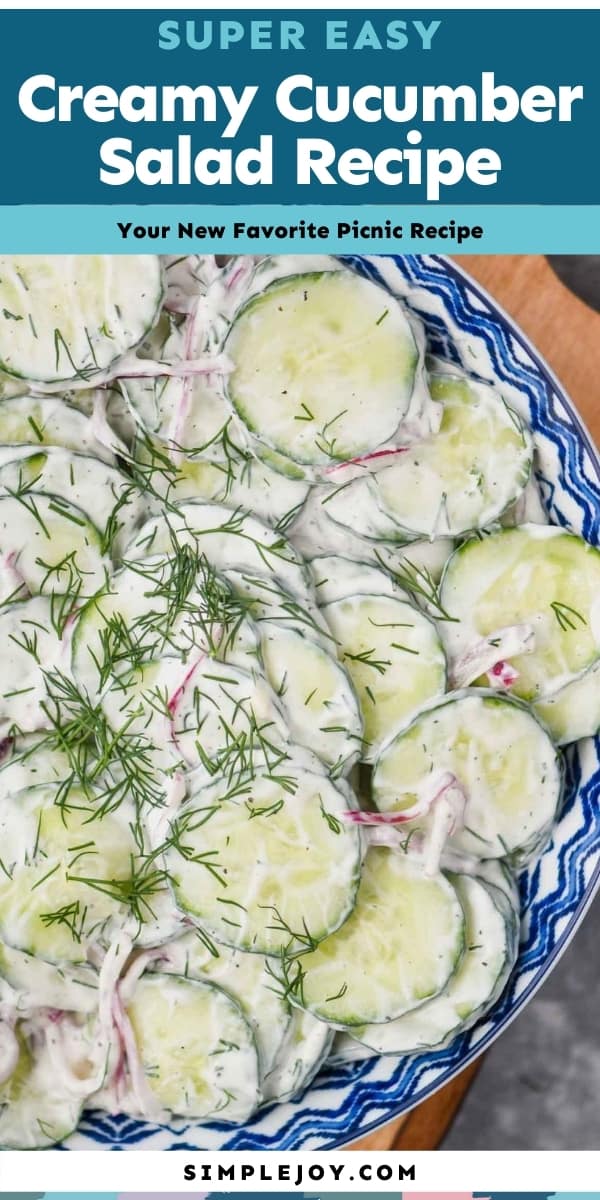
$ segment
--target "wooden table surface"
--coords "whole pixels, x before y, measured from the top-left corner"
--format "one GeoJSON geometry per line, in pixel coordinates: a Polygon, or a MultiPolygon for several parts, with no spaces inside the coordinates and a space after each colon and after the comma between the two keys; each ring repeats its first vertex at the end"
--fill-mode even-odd
{"type": "MultiPolygon", "coordinates": [[[[581,414],[597,444],[600,444],[600,314],[594,312],[568,290],[558,279],[542,256],[457,256],[456,261],[489,291],[492,297],[514,318],[555,372],[581,414]]],[[[477,1062],[415,1109],[349,1147],[353,1150],[406,1150],[435,1149],[450,1125],[479,1067],[477,1062]]]]}

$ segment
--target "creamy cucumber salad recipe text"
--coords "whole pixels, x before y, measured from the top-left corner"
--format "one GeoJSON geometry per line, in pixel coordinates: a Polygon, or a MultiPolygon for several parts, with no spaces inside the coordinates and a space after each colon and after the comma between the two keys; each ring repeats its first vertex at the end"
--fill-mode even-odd
{"type": "Polygon", "coordinates": [[[535,443],[523,417],[496,389],[451,363],[428,357],[423,327],[401,298],[333,258],[170,258],[143,256],[0,257],[0,1146],[25,1149],[52,1146],[75,1130],[85,1107],[142,1115],[147,1120],[246,1122],[261,1104],[298,1096],[325,1062],[440,1048],[487,1012],[506,986],[518,948],[519,904],[514,872],[545,849],[561,804],[561,746],[597,731],[600,724],[600,553],[576,535],[547,523],[533,476],[535,443]]]}

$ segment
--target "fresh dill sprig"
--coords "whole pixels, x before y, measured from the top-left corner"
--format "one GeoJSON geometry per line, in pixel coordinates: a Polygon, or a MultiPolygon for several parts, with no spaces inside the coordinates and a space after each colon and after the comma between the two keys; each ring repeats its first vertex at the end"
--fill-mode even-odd
{"type": "Polygon", "coordinates": [[[44,671],[47,695],[40,705],[51,729],[46,742],[66,754],[70,771],[54,801],[68,807],[72,789],[81,788],[90,803],[89,820],[99,819],[119,806],[128,797],[138,812],[147,807],[155,807],[164,804],[164,790],[156,773],[153,760],[153,747],[149,740],[130,728],[133,719],[130,715],[119,730],[112,728],[100,703],[94,703],[76,682],[59,670],[44,671]]]}
{"type": "Polygon", "coordinates": [[[558,601],[552,601],[550,606],[559,625],[562,631],[577,629],[577,622],[583,626],[587,625],[587,621],[581,613],[565,603],[558,601]]]}
{"type": "Polygon", "coordinates": [[[167,872],[155,866],[153,854],[138,861],[132,854],[130,860],[130,875],[121,879],[104,879],[67,873],[67,881],[88,886],[123,905],[141,926],[147,919],[155,919],[155,913],[151,902],[152,898],[164,890],[168,880],[167,872]]]}
{"type": "Polygon", "coordinates": [[[198,851],[186,838],[209,820],[211,815],[216,811],[213,806],[205,810],[199,809],[185,812],[172,821],[170,827],[170,833],[163,850],[173,848],[185,861],[197,864],[205,868],[222,887],[227,888],[227,882],[218,861],[218,851],[214,850],[198,851]]]}
{"type": "Polygon", "coordinates": [[[294,930],[283,916],[278,908],[273,905],[263,905],[259,904],[258,908],[271,913],[273,923],[266,926],[267,930],[288,934],[289,941],[287,946],[282,953],[284,958],[289,956],[294,957],[300,947],[303,952],[315,950],[319,942],[310,932],[303,916],[302,920],[302,930],[294,930]]]}
{"type": "Polygon", "coordinates": [[[341,822],[331,813],[324,808],[322,797],[319,794],[320,811],[330,830],[335,834],[340,834],[342,830],[341,822]]]}
{"type": "Polygon", "coordinates": [[[377,550],[376,556],[380,564],[387,573],[391,574],[396,581],[402,588],[423,600],[433,610],[433,614],[438,620],[458,623],[458,618],[451,616],[442,605],[440,597],[440,590],[428,569],[405,558],[403,567],[392,569],[385,562],[377,550]]]}
{"type": "Polygon", "coordinates": [[[97,363],[94,362],[95,356],[92,357],[92,366],[80,366],[75,362],[70,348],[60,328],[54,328],[55,367],[57,373],[60,365],[61,354],[64,353],[71,368],[75,376],[87,382],[97,371],[97,363]]]}
{"type": "Polygon", "coordinates": [[[294,420],[300,422],[310,422],[315,420],[315,416],[308,407],[305,402],[301,402],[300,407],[300,412],[294,415],[294,420]]]}
{"type": "Polygon", "coordinates": [[[182,477],[180,468],[166,449],[145,432],[138,435],[135,454],[121,449],[120,454],[123,465],[135,488],[148,498],[156,500],[168,509],[173,507],[170,494],[182,477]]]}
{"type": "Polygon", "coordinates": [[[48,541],[51,537],[48,527],[41,514],[39,506],[40,493],[36,501],[35,484],[39,481],[40,475],[34,478],[28,479],[20,467],[15,488],[6,487],[6,494],[21,505],[32,516],[48,541]]]}
{"type": "Polygon", "coordinates": [[[82,571],[77,562],[77,552],[73,551],[66,554],[61,560],[54,564],[48,563],[40,557],[36,558],[36,565],[43,569],[45,573],[39,587],[40,592],[45,594],[50,593],[50,615],[51,623],[58,637],[62,638],[67,625],[77,611],[79,601],[85,586],[85,580],[89,573],[82,571]]]}
{"type": "Polygon", "coordinates": [[[140,490],[134,483],[122,489],[115,504],[110,513],[104,529],[101,533],[101,553],[105,555],[114,556],[118,539],[125,525],[122,515],[123,511],[127,509],[135,498],[140,496],[140,490]]]}
{"type": "Polygon", "coordinates": [[[54,926],[65,926],[69,931],[74,941],[80,944],[84,935],[86,917],[88,910],[87,906],[82,906],[79,899],[63,906],[55,911],[40,914],[40,920],[47,929],[54,926]]]}
{"type": "Polygon", "coordinates": [[[377,659],[375,656],[375,649],[371,648],[357,653],[352,653],[344,648],[344,658],[372,668],[382,675],[386,673],[387,669],[392,665],[391,660],[383,659],[377,659]]]}
{"type": "Polygon", "coordinates": [[[38,628],[36,628],[32,634],[28,633],[25,627],[28,624],[36,624],[29,622],[23,621],[21,626],[22,632],[21,639],[14,633],[9,634],[9,639],[21,649],[32,657],[37,665],[40,665],[38,628]]]}
{"type": "Polygon", "coordinates": [[[329,432],[340,419],[349,411],[346,409],[341,411],[323,425],[316,435],[314,440],[317,448],[324,454],[330,458],[340,457],[336,452],[335,448],[338,439],[329,432]]]}

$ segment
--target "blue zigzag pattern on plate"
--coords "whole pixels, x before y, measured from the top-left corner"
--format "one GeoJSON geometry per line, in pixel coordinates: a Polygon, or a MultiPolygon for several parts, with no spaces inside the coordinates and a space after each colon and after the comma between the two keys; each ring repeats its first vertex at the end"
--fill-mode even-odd
{"type": "MultiPolygon", "coordinates": [[[[489,1017],[440,1051],[402,1058],[388,1057],[324,1068],[304,1097],[292,1104],[266,1106],[243,1130],[218,1123],[202,1126],[177,1119],[161,1127],[125,1116],[86,1112],[79,1130],[63,1148],[234,1149],[310,1149],[334,1147],[360,1135],[413,1106],[450,1079],[497,1037],[545,978],[572,936],[600,882],[600,742],[597,738],[572,749],[567,756],[565,803],[552,843],[540,861],[520,878],[524,917],[520,958],[511,983],[489,1017]]],[[[371,259],[349,256],[344,259],[351,267],[397,291],[425,324],[429,352],[473,369],[468,346],[477,350],[475,361],[480,377],[498,381],[510,395],[519,394],[537,436],[540,485],[551,519],[583,533],[592,543],[600,541],[600,464],[588,435],[561,388],[527,340],[484,292],[453,264],[438,256],[371,259]]]]}

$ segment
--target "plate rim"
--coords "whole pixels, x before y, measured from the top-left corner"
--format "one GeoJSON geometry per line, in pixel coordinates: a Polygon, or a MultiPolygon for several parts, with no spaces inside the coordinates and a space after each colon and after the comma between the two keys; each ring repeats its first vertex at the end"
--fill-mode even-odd
{"type": "MultiPolygon", "coordinates": [[[[331,1149],[342,1148],[382,1128],[399,1117],[412,1111],[448,1084],[481,1055],[505,1032],[547,980],[575,936],[600,889],[600,859],[583,896],[568,925],[559,938],[538,977],[533,979],[520,995],[513,1009],[499,1028],[490,1031],[441,1082],[435,1081],[421,1093],[415,1103],[405,1107],[400,1103],[396,1111],[361,1128],[359,1135],[335,1141],[330,1144],[331,1149]]],[[[545,359],[536,348],[518,323],[492,295],[459,264],[446,255],[433,254],[424,256],[443,266],[446,273],[463,284],[467,284],[470,290],[490,308],[498,314],[530,355],[540,373],[548,380],[566,409],[589,454],[600,485],[600,452],[596,447],[589,430],[570,395],[545,359]]],[[[388,257],[395,261],[404,255],[355,255],[372,262],[376,267],[377,258],[388,257]]]]}

